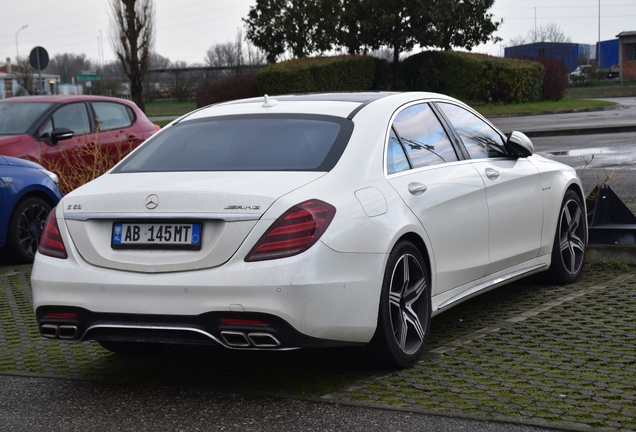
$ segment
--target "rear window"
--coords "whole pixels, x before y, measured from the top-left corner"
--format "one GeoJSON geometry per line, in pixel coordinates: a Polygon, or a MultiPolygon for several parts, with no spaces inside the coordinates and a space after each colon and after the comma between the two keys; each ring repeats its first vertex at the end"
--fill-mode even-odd
{"type": "Polygon", "coordinates": [[[9,135],[24,134],[42,114],[45,111],[53,105],[53,103],[39,102],[15,103],[8,102],[0,104],[0,135],[9,135]]]}
{"type": "Polygon", "coordinates": [[[346,119],[328,116],[306,115],[246,115],[221,117],[183,122],[172,126],[149,141],[118,165],[114,172],[223,171],[329,171],[337,162],[345,148],[353,128],[352,122],[346,119]]]}

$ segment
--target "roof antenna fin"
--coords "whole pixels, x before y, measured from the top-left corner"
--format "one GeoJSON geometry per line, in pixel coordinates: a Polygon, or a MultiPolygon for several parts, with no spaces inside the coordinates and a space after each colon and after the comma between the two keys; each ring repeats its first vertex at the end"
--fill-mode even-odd
{"type": "Polygon", "coordinates": [[[262,106],[263,107],[268,108],[266,107],[271,107],[275,106],[278,102],[278,101],[274,99],[270,99],[268,95],[266,93],[264,96],[264,102],[262,106]]]}

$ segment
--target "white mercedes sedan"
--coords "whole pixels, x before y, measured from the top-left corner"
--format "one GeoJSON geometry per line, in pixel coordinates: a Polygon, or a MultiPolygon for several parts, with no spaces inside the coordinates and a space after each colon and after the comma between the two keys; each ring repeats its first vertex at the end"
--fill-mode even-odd
{"type": "Polygon", "coordinates": [[[452,98],[432,93],[335,93],[254,98],[213,105],[181,117],[148,140],[106,174],[66,195],[48,218],[32,271],[34,307],[42,337],[70,341],[94,340],[115,353],[141,352],[168,344],[211,344],[241,350],[288,350],[306,347],[365,346],[379,363],[397,368],[415,364],[425,348],[432,317],[467,299],[520,278],[549,269],[556,283],[574,282],[582,271],[587,240],[586,210],[581,182],[572,168],[534,154],[531,141],[519,131],[504,135],[468,106],[452,98]]]}

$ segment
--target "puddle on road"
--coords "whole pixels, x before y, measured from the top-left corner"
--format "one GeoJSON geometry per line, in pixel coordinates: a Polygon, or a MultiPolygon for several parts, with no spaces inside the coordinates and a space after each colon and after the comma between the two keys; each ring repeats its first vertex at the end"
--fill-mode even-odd
{"type": "Polygon", "coordinates": [[[615,153],[615,151],[608,148],[589,148],[587,149],[578,149],[563,151],[556,151],[548,152],[548,154],[558,156],[582,156],[598,154],[606,154],[615,153]]]}

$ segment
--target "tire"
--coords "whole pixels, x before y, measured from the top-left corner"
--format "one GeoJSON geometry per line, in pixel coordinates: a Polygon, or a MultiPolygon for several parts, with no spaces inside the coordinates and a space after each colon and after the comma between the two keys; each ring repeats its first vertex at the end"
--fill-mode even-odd
{"type": "Polygon", "coordinates": [[[395,368],[402,368],[414,365],[419,359],[425,348],[430,330],[431,308],[431,295],[428,272],[424,259],[418,249],[408,241],[400,241],[393,249],[389,256],[384,276],[380,301],[378,321],[376,332],[369,346],[374,362],[384,367],[395,368]]]}
{"type": "Polygon", "coordinates": [[[579,195],[572,191],[568,191],[565,195],[560,209],[553,246],[550,270],[551,275],[560,283],[573,283],[578,279],[584,267],[587,239],[587,234],[586,215],[579,195]]]}
{"type": "Polygon", "coordinates": [[[40,238],[47,216],[51,209],[50,205],[42,199],[37,197],[29,197],[18,203],[13,212],[9,223],[7,237],[7,244],[9,252],[13,260],[23,263],[33,262],[34,257],[37,250],[40,238]]]}
{"type": "Polygon", "coordinates": [[[153,355],[163,350],[164,344],[157,343],[139,342],[117,341],[97,341],[103,348],[114,353],[124,355],[136,356],[153,355]]]}

